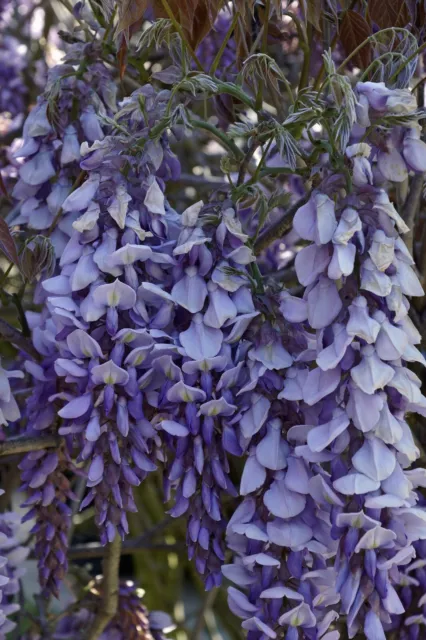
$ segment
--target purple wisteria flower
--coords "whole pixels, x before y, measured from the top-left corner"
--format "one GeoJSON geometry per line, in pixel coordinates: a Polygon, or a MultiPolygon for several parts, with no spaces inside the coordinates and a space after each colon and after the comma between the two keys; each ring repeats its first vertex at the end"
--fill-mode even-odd
{"type": "Polygon", "coordinates": [[[373,144],[362,145],[363,152],[358,144],[347,148],[347,155],[360,157],[364,156],[363,160],[354,161],[354,181],[357,186],[364,184],[372,184],[372,170],[375,174],[376,185],[381,185],[384,179],[393,182],[401,182],[408,178],[409,171],[422,172],[426,170],[426,145],[420,138],[421,128],[415,117],[416,99],[414,95],[405,89],[390,89],[383,83],[361,82],[356,85],[357,112],[358,116],[356,138],[362,138],[368,126],[374,121],[385,115],[399,115],[407,117],[407,125],[393,127],[390,132],[374,137],[373,144]],[[361,163],[368,168],[370,175],[362,175],[361,163]],[[368,158],[375,162],[370,164],[368,158]]]}
{"type": "Polygon", "coordinates": [[[128,151],[130,139],[134,145],[146,138],[147,131],[162,115],[167,95],[158,98],[149,85],[124,102],[117,118],[120,127],[129,126],[128,138],[118,136],[96,141],[91,147],[82,147],[81,167],[87,174],[87,179],[64,200],[62,207],[65,216],[71,215],[70,238],[60,257],[58,274],[41,282],[47,297],[47,315],[42,329],[35,327],[33,338],[36,348],[48,351],[51,356],[52,380],[57,387],[49,393],[46,411],[57,413],[61,421],[58,432],[86,466],[89,490],[80,508],[93,503],[103,544],[114,538],[116,530],[123,536],[128,532],[126,512],[136,510],[132,490],[156,467],[159,441],[156,431],[144,414],[142,372],[140,368],[156,347],[155,342],[170,321],[172,302],[154,294],[167,279],[175,261],[166,242],[168,207],[163,192],[165,179],[178,176],[179,166],[170,150],[166,139],[146,144],[142,155],[132,156],[128,151]]]}
{"type": "Polygon", "coordinates": [[[243,380],[248,380],[248,368],[244,367],[246,356],[243,337],[258,314],[254,309],[248,268],[254,257],[232,207],[219,207],[216,213],[209,213],[209,206],[197,203],[182,213],[182,229],[173,251],[176,261],[170,293],[165,294],[176,309],[169,353],[159,350],[158,357],[152,360],[150,376],[152,392],[147,394],[147,401],[156,412],[154,422],[163,433],[163,440],[168,451],[165,481],[166,497],[174,488],[174,504],[170,512],[173,518],[186,514],[188,518],[187,540],[190,558],[194,558],[197,569],[204,577],[207,589],[218,585],[221,579],[220,567],[224,558],[223,534],[226,522],[222,513],[221,500],[223,493],[236,497],[237,490],[230,478],[229,455],[241,455],[236,426],[241,415],[237,395],[243,380]]]}
{"type": "Polygon", "coordinates": [[[30,532],[35,535],[36,540],[34,549],[38,562],[40,584],[45,595],[51,593],[58,597],[60,584],[66,574],[68,563],[67,559],[68,539],[68,533],[71,523],[71,516],[72,510],[68,501],[76,499],[70,487],[70,482],[63,472],[69,469],[68,460],[60,453],[44,450],[40,450],[26,455],[19,465],[21,472],[22,485],[21,490],[26,492],[28,496],[22,506],[30,508],[22,519],[23,522],[36,520],[30,532]]]}
{"type": "MultiPolygon", "coordinates": [[[[416,554],[412,543],[424,537],[426,512],[417,505],[418,495],[414,491],[421,481],[407,469],[419,454],[405,418],[406,411],[424,411],[425,400],[420,391],[420,381],[406,365],[412,362],[424,363],[423,356],[416,346],[421,339],[408,315],[408,296],[424,294],[413,268],[413,262],[400,235],[407,227],[384,190],[375,184],[375,166],[388,180],[399,181],[411,170],[421,170],[421,161],[408,165],[395,149],[373,153],[367,138],[363,143],[349,145],[346,154],[352,165],[352,191],[337,195],[332,182],[326,179],[296,215],[293,226],[302,238],[312,242],[300,252],[296,261],[296,272],[300,283],[306,287],[301,301],[284,297],[282,310],[285,318],[297,318],[316,333],[312,353],[314,365],[308,369],[298,364],[298,376],[305,376],[301,388],[301,400],[315,411],[296,435],[305,448],[302,457],[319,463],[324,491],[331,505],[332,536],[338,543],[334,566],[337,576],[335,587],[341,598],[337,610],[346,615],[350,638],[362,628],[367,638],[385,638],[383,628],[403,607],[395,589],[399,569],[409,563],[416,554]]],[[[366,83],[356,86],[364,125],[379,112],[407,113],[416,108],[408,91],[389,90],[381,84],[366,83]]],[[[402,140],[417,128],[411,126],[397,131],[402,140]]],[[[418,157],[426,158],[422,147],[418,157]]]]}
{"type": "Polygon", "coordinates": [[[29,553],[30,549],[21,545],[18,538],[21,521],[19,515],[7,512],[0,514],[0,636],[4,637],[17,626],[10,618],[9,620],[9,616],[19,611],[20,607],[17,601],[17,597],[20,591],[20,580],[26,572],[22,565],[29,553]]]}
{"type": "MultiPolygon", "coordinates": [[[[23,505],[28,508],[24,521],[36,520],[32,530],[36,538],[35,551],[38,561],[40,584],[45,593],[57,595],[60,583],[66,573],[67,567],[68,532],[71,524],[71,513],[70,500],[75,499],[69,481],[64,472],[73,469],[66,446],[60,451],[41,450],[26,454],[20,462],[22,489],[28,495],[23,505]]],[[[33,384],[32,393],[26,400],[23,412],[27,422],[26,434],[34,437],[42,433],[57,433],[57,413],[50,399],[56,392],[57,388],[54,366],[55,356],[54,325],[46,310],[41,314],[29,314],[28,318],[32,333],[33,344],[42,357],[41,364],[29,360],[25,361],[25,369],[31,377],[33,384]]]]}
{"type": "MultiPolygon", "coordinates": [[[[385,626],[385,633],[396,632],[404,640],[416,640],[421,638],[426,626],[426,606],[425,598],[426,574],[426,563],[425,556],[426,548],[424,540],[414,543],[416,553],[416,559],[405,566],[396,579],[396,583],[395,587],[401,600],[401,604],[400,611],[393,615],[390,623],[385,626]]],[[[424,470],[414,470],[415,473],[424,470]]]]}
{"type": "MultiPolygon", "coordinates": [[[[14,601],[20,589],[19,579],[25,574],[22,565],[30,550],[21,545],[17,538],[19,533],[20,517],[13,513],[1,513],[0,518],[0,636],[4,636],[15,628],[15,623],[8,619],[8,616],[19,610],[19,604],[14,601]]],[[[3,432],[10,423],[16,422],[21,416],[20,410],[12,392],[10,383],[11,379],[24,377],[23,372],[16,370],[7,370],[2,367],[0,362],[0,427],[3,432]]],[[[5,493],[0,490],[0,495],[5,493]]]]}
{"type": "MultiPolygon", "coordinates": [[[[327,477],[319,468],[322,457],[308,451],[305,442],[306,422],[315,415],[310,407],[302,405],[302,391],[308,372],[296,364],[304,361],[314,345],[310,336],[293,317],[292,321],[260,329],[259,344],[249,352],[249,359],[255,361],[261,356],[256,375],[242,393],[250,402],[239,423],[239,441],[248,455],[241,479],[240,493],[244,498],[227,525],[227,547],[234,552],[234,563],[222,566],[223,575],[238,587],[231,587],[228,592],[228,602],[232,611],[241,619],[250,639],[285,637],[291,640],[299,638],[337,638],[336,632],[328,629],[339,615],[333,606],[340,600],[335,588],[335,572],[326,562],[335,555],[337,544],[331,537],[333,506],[341,503],[336,494],[327,484],[327,477]]],[[[334,427],[336,434],[345,426],[337,414],[334,427]]],[[[272,299],[268,308],[274,308],[272,299]]],[[[277,316],[279,311],[275,300],[277,316]]]]}
{"type": "MultiPolygon", "coordinates": [[[[50,70],[45,91],[31,111],[24,125],[22,146],[15,152],[15,156],[23,161],[19,170],[19,178],[13,190],[13,196],[20,202],[20,216],[13,221],[32,230],[41,231],[49,229],[81,173],[79,165],[81,143],[91,144],[104,138],[104,127],[101,118],[116,112],[116,87],[106,66],[100,59],[100,52],[96,43],[86,45],[78,44],[71,46],[63,63],[50,70]]],[[[52,242],[59,257],[71,234],[72,224],[77,216],[69,211],[62,214],[51,234],[52,242]]]]}
{"type": "MultiPolygon", "coordinates": [[[[406,419],[410,411],[426,415],[426,399],[410,363],[424,364],[419,333],[409,317],[410,297],[424,294],[402,235],[409,229],[389,197],[389,183],[403,183],[414,172],[426,171],[426,145],[421,139],[415,101],[409,91],[389,89],[382,83],[358,83],[352,94],[355,125],[337,166],[325,159],[313,182],[315,187],[295,215],[293,234],[304,242],[293,261],[301,295],[268,287],[257,267],[252,240],[238,211],[231,199],[196,202],[179,215],[166,198],[166,182],[178,180],[181,165],[171,150],[167,132],[153,136],[169,115],[173,93],[145,85],[116,106],[115,87],[96,43],[73,45],[64,64],[51,72],[47,89],[26,120],[19,173],[13,196],[20,201],[17,225],[51,234],[56,256],[55,271],[38,278],[35,302],[44,304],[41,313],[29,312],[27,317],[40,362],[27,361],[24,368],[34,384],[24,412],[27,434],[52,433],[61,437],[58,449],[29,452],[20,462],[27,520],[34,519],[35,548],[43,591],[56,595],[66,573],[73,495],[70,477],[85,476],[88,486],[79,508],[93,507],[102,545],[129,534],[128,513],[137,511],[132,489],[161,467],[165,497],[172,518],[186,517],[188,553],[209,589],[220,584],[223,576],[235,585],[228,589],[229,608],[240,618],[249,640],[338,640],[344,617],[348,638],[363,632],[368,640],[383,640],[388,630],[403,629],[410,640],[420,637],[426,618],[424,598],[414,601],[413,591],[425,583],[424,566],[426,512],[419,492],[426,484],[423,470],[410,468],[420,455],[406,419]],[[241,479],[235,471],[233,459],[243,458],[241,479]],[[383,117],[403,116],[393,128],[383,117]],[[226,549],[233,559],[225,565],[226,549]]],[[[119,612],[101,637],[105,640],[136,637],[159,638],[167,623],[162,614],[148,616],[132,583],[120,586],[119,612]]],[[[61,620],[54,637],[83,637],[93,618],[91,603],[61,620]]],[[[0,422],[5,424],[20,417],[7,380],[15,373],[0,370],[0,422]]],[[[223,74],[233,73],[233,45],[230,40],[221,65],[223,74]]],[[[199,53],[212,60],[221,43],[205,40],[199,53]]],[[[215,35],[227,33],[228,14],[220,13],[215,35]]],[[[99,600],[103,585],[97,581],[90,595],[99,600]]]]}
{"type": "MultiPolygon", "coordinates": [[[[24,124],[24,143],[17,155],[25,158],[20,169],[20,176],[13,193],[20,201],[20,214],[15,222],[29,229],[47,230],[59,212],[58,225],[53,229],[51,237],[58,259],[73,232],[72,223],[79,215],[60,211],[80,171],[80,143],[104,138],[100,122],[94,111],[94,104],[101,115],[115,111],[115,87],[105,66],[98,61],[96,45],[84,45],[83,52],[78,44],[69,51],[65,64],[52,68],[45,95],[40,98],[24,124]],[[79,55],[87,57],[87,65],[80,74],[73,65],[79,55]]],[[[73,496],[69,482],[63,472],[70,467],[69,456],[73,447],[71,439],[66,443],[69,449],[58,454],[45,451],[28,454],[21,463],[23,487],[29,495],[25,505],[31,507],[27,518],[36,520],[33,530],[37,537],[36,551],[39,562],[40,578],[43,589],[57,594],[59,584],[66,572],[67,564],[68,531],[71,523],[71,512],[69,501],[73,496]]],[[[41,357],[41,363],[26,361],[25,366],[33,381],[33,390],[26,402],[24,413],[27,420],[26,433],[34,436],[42,431],[57,433],[57,409],[50,400],[57,392],[58,379],[54,366],[57,355],[55,343],[55,327],[47,303],[50,292],[41,285],[48,272],[45,268],[36,287],[35,300],[45,305],[41,314],[29,313],[27,319],[32,331],[33,344],[41,357]]],[[[64,314],[72,310],[72,301],[63,299],[64,314]]]]}
{"type": "Polygon", "coordinates": [[[24,376],[23,372],[16,370],[8,370],[3,368],[0,361],[0,425],[2,429],[9,424],[19,420],[21,413],[16,400],[13,395],[10,380],[17,378],[23,378],[24,376]]]}
{"type": "MultiPolygon", "coordinates": [[[[283,291],[280,308],[286,326],[276,326],[269,357],[281,371],[267,383],[258,377],[251,388],[253,407],[241,417],[238,428],[247,439],[242,449],[248,453],[239,489],[243,500],[228,523],[226,545],[234,553],[233,563],[222,566],[224,576],[236,585],[228,590],[229,607],[240,618],[250,640],[280,637],[336,640],[340,635],[335,623],[343,614],[351,638],[363,630],[368,640],[385,640],[385,630],[395,628],[403,621],[408,637],[418,638],[423,621],[422,600],[415,615],[409,616],[409,596],[403,594],[403,585],[410,582],[411,570],[421,569],[414,559],[424,542],[426,512],[415,489],[424,486],[424,471],[408,469],[420,454],[404,416],[411,410],[424,414],[426,401],[420,390],[420,381],[407,365],[413,362],[426,363],[417,346],[421,338],[408,315],[408,296],[424,294],[413,268],[413,261],[401,237],[408,229],[384,190],[380,156],[366,137],[362,143],[351,140],[345,154],[350,164],[352,189],[348,190],[346,177],[324,172],[324,179],[296,214],[293,229],[309,244],[298,252],[295,262],[296,275],[304,290],[301,299],[283,291]],[[285,350],[289,361],[278,365],[280,348],[285,350]]],[[[421,169],[425,156],[413,115],[415,108],[410,93],[367,83],[356,88],[362,110],[357,127],[367,126],[385,112],[410,113],[414,121],[398,130],[398,136],[419,142],[416,162],[402,159],[405,174],[421,169]]],[[[393,181],[399,180],[392,160],[392,173],[385,177],[393,181]]],[[[239,409],[244,403],[244,386],[239,393],[239,409]]]]}

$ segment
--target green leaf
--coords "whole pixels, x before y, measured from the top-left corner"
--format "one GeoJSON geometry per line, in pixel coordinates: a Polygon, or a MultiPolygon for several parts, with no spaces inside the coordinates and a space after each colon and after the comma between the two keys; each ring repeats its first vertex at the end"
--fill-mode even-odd
{"type": "Polygon", "coordinates": [[[296,158],[300,153],[295,139],[289,131],[283,127],[277,127],[275,137],[275,141],[282,157],[284,161],[288,164],[291,169],[296,169],[296,158]]]}
{"type": "Polygon", "coordinates": [[[164,44],[169,45],[171,35],[174,29],[172,23],[169,19],[164,18],[156,20],[148,28],[144,30],[140,37],[137,45],[137,49],[148,49],[154,46],[158,49],[164,44]]]}

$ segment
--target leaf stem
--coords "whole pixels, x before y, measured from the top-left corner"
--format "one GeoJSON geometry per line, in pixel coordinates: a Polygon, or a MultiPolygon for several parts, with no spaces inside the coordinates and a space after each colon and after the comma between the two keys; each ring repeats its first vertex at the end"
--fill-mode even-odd
{"type": "Polygon", "coordinates": [[[268,45],[268,32],[270,12],[270,0],[266,0],[265,4],[264,13],[265,17],[264,19],[262,39],[262,52],[267,55],[268,45]]]}
{"type": "Polygon", "coordinates": [[[245,174],[249,164],[252,159],[255,152],[258,147],[255,140],[252,140],[250,147],[246,153],[240,166],[236,187],[241,186],[244,180],[245,174]]]}
{"type": "Polygon", "coordinates": [[[217,69],[222,58],[223,54],[231,36],[234,31],[238,21],[240,14],[239,10],[234,16],[230,26],[226,34],[221,46],[214,59],[210,68],[209,73],[212,76],[214,76],[217,69]]]}
{"type": "Polygon", "coordinates": [[[192,125],[196,128],[206,130],[220,140],[225,148],[229,150],[237,159],[241,160],[244,158],[244,154],[230,138],[217,127],[205,121],[197,119],[191,119],[190,121],[192,125]]]}
{"type": "Polygon", "coordinates": [[[245,104],[250,108],[256,111],[256,102],[251,97],[241,90],[236,86],[230,83],[226,82],[221,82],[216,80],[218,90],[222,93],[228,94],[236,98],[245,104]]]}
{"type": "Polygon", "coordinates": [[[385,53],[374,59],[361,75],[359,79],[359,82],[364,82],[371,70],[374,68],[375,64],[386,58],[393,55],[403,57],[399,52],[391,52],[391,51],[385,53]]]}

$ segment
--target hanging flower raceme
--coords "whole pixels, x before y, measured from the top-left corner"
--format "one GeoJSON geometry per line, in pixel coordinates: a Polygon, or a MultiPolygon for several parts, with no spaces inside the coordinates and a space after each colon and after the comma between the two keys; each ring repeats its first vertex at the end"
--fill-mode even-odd
{"type": "MultiPolygon", "coordinates": [[[[336,588],[341,598],[340,611],[346,615],[350,637],[363,627],[367,638],[384,638],[383,626],[404,609],[395,589],[398,568],[410,562],[416,554],[412,542],[424,537],[426,512],[416,504],[418,497],[414,490],[422,481],[409,467],[419,454],[404,416],[408,410],[424,412],[426,400],[420,392],[420,381],[406,365],[412,362],[425,363],[417,347],[420,337],[408,316],[409,304],[407,296],[424,294],[413,268],[413,262],[400,235],[408,230],[383,188],[375,184],[375,160],[382,174],[381,162],[366,137],[364,142],[349,146],[345,153],[351,165],[352,191],[345,190],[345,180],[326,179],[296,215],[293,225],[301,238],[311,243],[300,251],[296,259],[296,271],[299,281],[305,288],[303,299],[283,298],[282,310],[284,317],[302,322],[307,329],[315,331],[314,366],[309,369],[300,364],[297,368],[301,384],[301,400],[313,410],[296,439],[305,446],[303,456],[319,463],[324,491],[331,496],[332,537],[339,542],[335,565],[337,576],[336,588]]],[[[393,111],[414,109],[410,92],[388,90],[382,85],[369,83],[367,89],[361,83],[357,89],[364,109],[362,125],[392,104],[393,111]]],[[[408,127],[401,132],[404,137],[408,135],[408,127]]],[[[385,177],[397,180],[395,175],[385,177]]]]}
{"type": "Polygon", "coordinates": [[[337,638],[336,632],[328,630],[338,616],[333,607],[339,599],[334,587],[335,573],[326,561],[334,557],[337,545],[331,538],[331,515],[333,502],[338,500],[336,494],[328,488],[315,456],[310,455],[303,441],[306,422],[313,410],[301,404],[302,388],[306,375],[298,369],[297,362],[304,362],[314,345],[311,336],[294,321],[281,323],[276,301],[272,297],[266,307],[275,319],[268,322],[263,318],[256,331],[252,331],[252,344],[248,349],[249,381],[240,391],[243,410],[238,427],[238,440],[247,457],[241,480],[240,491],[243,499],[227,525],[227,546],[234,554],[232,564],[222,566],[223,575],[237,586],[228,589],[228,600],[231,610],[244,621],[242,625],[251,640],[284,636],[291,640],[299,638],[337,638]]]}
{"type": "MultiPolygon", "coordinates": [[[[400,612],[392,616],[391,622],[385,626],[385,633],[397,632],[403,640],[420,639],[426,627],[426,600],[425,596],[426,578],[426,561],[425,557],[426,549],[426,544],[424,540],[414,543],[416,554],[416,559],[406,565],[396,578],[396,589],[403,605],[400,612]]],[[[414,470],[415,473],[424,470],[414,470]]]]}
{"type": "MultiPolygon", "coordinates": [[[[97,43],[84,45],[78,44],[71,47],[64,63],[53,68],[50,73],[46,90],[30,113],[24,125],[23,145],[16,154],[23,159],[13,194],[20,202],[20,216],[13,222],[30,229],[44,231],[50,229],[52,242],[58,259],[72,232],[72,224],[77,215],[62,210],[61,206],[74,187],[84,179],[84,174],[79,166],[81,143],[103,139],[104,135],[100,121],[94,110],[102,116],[116,111],[115,98],[116,88],[105,65],[101,62],[97,43]]],[[[33,529],[37,539],[36,549],[39,562],[40,580],[44,590],[57,594],[58,586],[66,571],[66,555],[71,517],[69,500],[73,495],[64,473],[69,467],[68,453],[64,450],[59,454],[44,451],[28,454],[21,463],[23,487],[29,495],[25,504],[31,508],[27,518],[35,518],[36,522],[33,529]]],[[[56,356],[55,327],[46,304],[48,293],[40,285],[51,269],[47,268],[39,275],[34,297],[35,301],[45,305],[41,314],[28,313],[28,321],[32,330],[33,344],[41,356],[40,364],[27,360],[24,365],[33,382],[33,391],[26,401],[25,412],[27,434],[33,436],[41,431],[57,434],[57,409],[49,400],[58,390],[58,381],[54,367],[56,356]]],[[[28,257],[33,271],[35,254],[28,255],[33,243],[23,253],[23,262],[28,257]]],[[[27,277],[33,278],[35,274],[30,272],[27,277]]]]}
{"type": "Polygon", "coordinates": [[[166,498],[173,489],[174,504],[170,512],[173,517],[188,515],[187,541],[190,555],[205,580],[207,588],[217,585],[221,578],[220,567],[224,558],[223,536],[225,524],[221,503],[223,493],[236,497],[237,491],[230,478],[228,456],[242,454],[237,440],[235,424],[238,420],[237,394],[242,381],[248,374],[243,371],[245,352],[242,340],[251,322],[258,314],[254,308],[251,292],[251,281],[248,269],[254,257],[232,207],[196,204],[183,212],[181,231],[173,250],[176,265],[173,270],[173,280],[168,290],[149,288],[144,284],[146,303],[158,305],[163,297],[176,307],[173,323],[169,325],[165,343],[157,345],[146,367],[146,400],[153,415],[153,422],[162,433],[168,457],[165,479],[166,498]]]}
{"type": "MultiPolygon", "coordinates": [[[[28,509],[23,521],[35,521],[31,531],[36,537],[35,551],[38,562],[40,584],[45,594],[51,593],[57,596],[60,584],[66,573],[67,567],[67,552],[72,510],[70,502],[75,499],[66,472],[74,469],[69,461],[73,443],[69,441],[57,450],[42,450],[28,453],[24,456],[19,465],[22,483],[21,489],[28,496],[22,505],[28,509]]],[[[57,391],[57,378],[55,373],[54,364],[56,357],[55,326],[46,307],[41,314],[33,313],[28,314],[29,325],[32,331],[33,345],[41,357],[39,363],[26,359],[24,366],[32,381],[32,392],[26,400],[23,412],[26,422],[25,434],[32,437],[44,434],[57,434],[58,425],[57,410],[51,401],[57,391]]]]}
{"type": "MultiPolygon", "coordinates": [[[[19,581],[24,573],[22,565],[30,550],[21,546],[16,537],[19,531],[20,517],[12,513],[0,514],[0,635],[4,636],[15,628],[15,624],[7,617],[19,610],[19,606],[14,600],[20,589],[19,581]]],[[[9,380],[13,378],[22,378],[24,374],[20,371],[4,370],[0,362],[0,425],[2,430],[10,423],[20,419],[20,411],[12,392],[9,380]]],[[[4,490],[0,490],[0,494],[4,494],[4,490]]]]}
{"type": "Polygon", "coordinates": [[[30,532],[35,535],[35,541],[34,551],[38,559],[39,581],[44,594],[52,594],[59,598],[59,586],[66,574],[68,563],[67,559],[68,541],[68,534],[70,529],[72,510],[68,502],[76,499],[71,489],[70,482],[64,473],[70,469],[68,457],[62,452],[44,450],[40,450],[26,455],[19,465],[22,482],[21,490],[26,492],[28,496],[22,506],[30,508],[22,520],[23,522],[36,520],[30,532]]]}
{"type": "MultiPolygon", "coordinates": [[[[13,513],[2,513],[0,517],[0,636],[4,636],[17,626],[7,617],[19,610],[19,605],[14,600],[20,589],[19,579],[25,574],[22,565],[30,550],[21,546],[17,538],[19,533],[20,517],[13,513]]],[[[0,427],[2,431],[11,423],[17,421],[21,416],[20,411],[11,389],[10,380],[14,378],[23,378],[23,372],[15,370],[5,370],[0,364],[0,427]]],[[[1,489],[0,495],[5,493],[1,489]]]]}
{"type": "Polygon", "coordinates": [[[43,282],[55,345],[54,368],[57,391],[50,396],[50,402],[59,405],[58,415],[63,420],[58,432],[78,453],[77,461],[86,465],[89,490],[80,508],[93,504],[103,544],[114,539],[116,529],[123,537],[128,531],[126,512],[136,510],[132,490],[155,468],[158,455],[156,431],[145,416],[141,366],[156,348],[155,340],[169,324],[173,303],[167,299],[148,307],[150,289],[156,290],[167,281],[175,261],[166,242],[169,216],[173,227],[174,212],[169,213],[163,192],[165,178],[176,176],[179,168],[165,138],[151,143],[148,138],[149,129],[161,118],[168,97],[165,92],[158,98],[151,87],[145,87],[124,103],[117,119],[121,132],[128,129],[128,136],[107,137],[84,150],[81,165],[88,178],[64,200],[62,210],[74,218],[70,240],[61,254],[59,274],[43,282]]]}
{"type": "MultiPolygon", "coordinates": [[[[107,627],[101,636],[102,640],[165,640],[167,634],[174,630],[175,626],[170,616],[162,611],[148,611],[142,600],[145,592],[131,581],[122,581],[119,586],[117,613],[107,627]]],[[[97,579],[89,591],[89,598],[93,596],[102,596],[102,579],[97,579]]]]}
{"type": "Polygon", "coordinates": [[[15,156],[24,160],[19,170],[19,179],[14,188],[13,195],[20,203],[20,215],[14,222],[38,231],[48,230],[52,227],[51,238],[59,257],[70,236],[75,215],[69,212],[62,212],[61,207],[68,195],[84,178],[79,163],[81,156],[80,147],[83,142],[90,144],[103,139],[105,126],[100,118],[114,113],[116,109],[116,87],[106,66],[100,59],[100,52],[96,43],[78,44],[72,46],[63,63],[53,68],[49,74],[46,90],[30,113],[24,125],[23,144],[15,156]]]}
{"type": "Polygon", "coordinates": [[[17,626],[13,621],[8,619],[8,617],[19,610],[20,606],[16,600],[21,588],[20,581],[25,573],[25,570],[22,565],[29,553],[30,549],[21,545],[19,539],[20,517],[16,514],[7,512],[0,515],[0,636],[4,637],[17,626]]]}

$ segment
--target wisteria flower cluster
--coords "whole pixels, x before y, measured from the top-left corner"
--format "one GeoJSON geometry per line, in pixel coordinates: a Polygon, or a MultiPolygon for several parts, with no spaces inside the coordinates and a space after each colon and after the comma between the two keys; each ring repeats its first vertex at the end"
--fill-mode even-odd
{"type": "Polygon", "coordinates": [[[1,593],[0,616],[0,633],[3,637],[15,628],[15,622],[8,618],[20,608],[18,603],[14,602],[15,597],[20,591],[20,580],[26,572],[22,565],[29,554],[30,549],[20,543],[18,537],[20,530],[20,518],[17,514],[10,512],[1,513],[0,524],[0,541],[1,557],[0,562],[1,566],[0,573],[1,593]]]}
{"type": "MultiPolygon", "coordinates": [[[[21,545],[19,539],[21,520],[19,515],[12,512],[5,512],[0,515],[0,633],[3,637],[15,628],[15,623],[8,617],[20,609],[19,605],[15,600],[15,596],[20,592],[20,580],[26,572],[22,565],[29,553],[29,548],[21,545]]],[[[22,372],[17,370],[6,370],[0,365],[0,421],[3,437],[5,427],[14,422],[20,418],[20,411],[12,391],[11,379],[23,377],[22,372]]],[[[6,493],[1,488],[1,494],[6,493]]]]}
{"type": "MultiPolygon", "coordinates": [[[[384,175],[383,166],[400,171],[385,155],[397,153],[404,170],[425,170],[426,146],[416,135],[417,125],[394,131],[403,141],[403,153],[372,146],[363,134],[364,142],[347,145],[345,153],[350,162],[351,192],[334,175],[327,176],[295,215],[294,228],[302,239],[311,242],[296,255],[296,275],[304,290],[302,299],[282,293],[281,312],[287,321],[300,323],[300,331],[308,332],[309,348],[296,354],[296,363],[288,372],[279,399],[297,402],[301,419],[287,430],[281,446],[272,448],[281,455],[274,480],[262,497],[263,519],[257,497],[246,498],[228,524],[228,538],[239,562],[224,567],[225,574],[240,586],[249,586],[249,597],[231,587],[229,594],[231,608],[242,618],[252,637],[276,637],[276,623],[288,629],[286,638],[321,637],[341,612],[346,615],[350,638],[363,627],[366,638],[382,638],[405,608],[397,587],[405,582],[400,574],[416,555],[414,543],[425,536],[424,512],[416,489],[424,485],[424,469],[408,469],[420,455],[404,416],[407,411],[425,412],[419,380],[406,364],[425,361],[417,346],[421,338],[408,315],[408,296],[423,295],[410,255],[399,233],[409,231],[383,188],[383,178],[398,180],[399,175],[384,175]],[[275,544],[287,551],[277,553],[275,544]]],[[[389,90],[379,83],[357,84],[357,97],[364,130],[378,113],[410,112],[416,108],[408,92],[389,90]]],[[[249,458],[248,487],[243,473],[240,493],[251,494],[265,482],[265,473],[249,458]]],[[[338,637],[333,630],[323,637],[338,637]]],[[[272,422],[267,429],[272,433],[276,423],[272,422]]],[[[418,624],[417,617],[406,624],[418,624]]]]}
{"type": "Polygon", "coordinates": [[[76,181],[81,180],[80,157],[80,147],[83,143],[90,144],[104,138],[101,117],[113,114],[116,109],[116,87],[105,64],[100,59],[100,52],[95,44],[82,45],[76,44],[71,47],[63,63],[50,71],[45,94],[40,97],[25,122],[23,130],[23,143],[15,155],[23,161],[19,171],[19,179],[14,187],[13,196],[20,201],[20,216],[13,222],[24,224],[35,231],[50,230],[51,239],[59,257],[69,237],[72,221],[63,210],[57,225],[52,224],[76,181]]]}
{"type": "MultiPolygon", "coordinates": [[[[150,537],[166,526],[175,527],[164,545],[170,567],[184,561],[173,552],[184,546],[208,593],[226,585],[228,606],[249,640],[419,639],[426,630],[426,472],[419,424],[426,415],[426,398],[422,393],[425,359],[423,351],[424,222],[421,216],[426,158],[423,130],[424,112],[409,85],[418,51],[410,49],[413,35],[399,26],[375,31],[343,58],[348,21],[365,18],[352,7],[339,12],[341,48],[312,61],[309,46],[322,25],[298,7],[263,2],[235,12],[232,2],[216,8],[168,6],[167,18],[145,23],[138,2],[64,3],[75,28],[61,35],[66,51],[62,62],[50,68],[45,89],[32,103],[19,56],[9,56],[14,38],[0,44],[0,108],[22,129],[22,139],[10,147],[17,176],[10,193],[1,177],[0,249],[8,259],[1,275],[0,330],[16,350],[0,345],[0,455],[18,469],[23,517],[8,510],[0,514],[0,638],[16,628],[13,616],[24,602],[21,581],[29,557],[38,564],[38,608],[19,638],[160,639],[175,627],[169,614],[145,608],[142,591],[120,573],[120,550],[156,546],[150,537]],[[150,521],[149,495],[161,493],[166,519],[136,538],[135,530],[150,521]],[[278,65],[290,48],[293,61],[296,34],[302,55],[299,86],[278,65]],[[88,575],[94,565],[74,566],[83,545],[82,558],[103,555],[102,576],[88,575]],[[75,598],[61,611],[51,612],[51,602],[72,586],[75,598]],[[93,519],[90,546],[77,544],[76,527],[93,519]],[[212,28],[203,41],[192,46],[195,31],[205,20],[212,28]],[[393,38],[386,54],[379,33],[393,38]],[[143,22],[138,50],[131,38],[143,22]],[[311,66],[318,67],[317,79],[310,84],[311,66]],[[23,281],[9,284],[11,271],[23,281]]],[[[209,595],[194,632],[208,617],[209,595]]],[[[381,28],[373,7],[368,21],[381,28]]]]}

